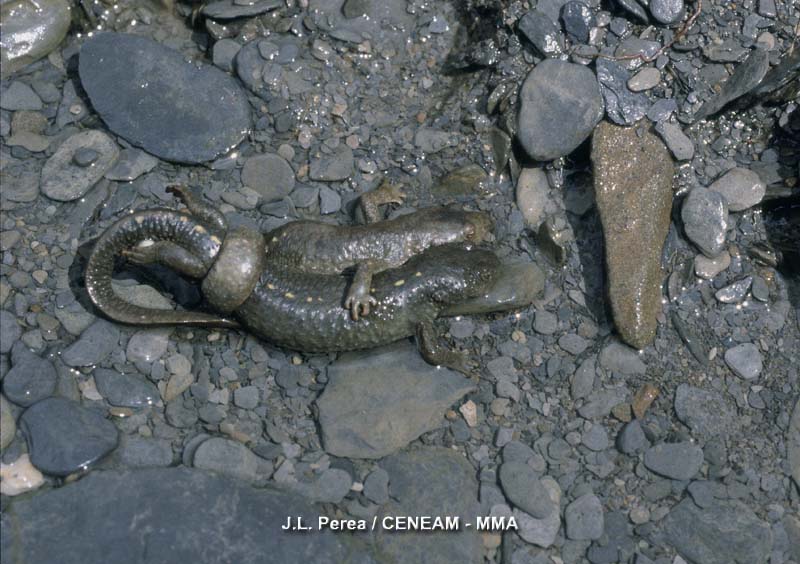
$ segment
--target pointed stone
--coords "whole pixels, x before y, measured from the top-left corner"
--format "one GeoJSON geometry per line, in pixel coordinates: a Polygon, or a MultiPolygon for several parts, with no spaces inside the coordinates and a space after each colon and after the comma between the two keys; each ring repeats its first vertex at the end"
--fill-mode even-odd
{"type": "Polygon", "coordinates": [[[622,339],[631,346],[641,349],[651,343],[654,338],[657,324],[656,317],[661,308],[661,286],[663,278],[661,263],[662,248],[668,231],[673,195],[672,185],[674,169],[673,161],[665,145],[656,135],[649,131],[639,134],[636,127],[619,127],[603,121],[594,131],[592,153],[596,199],[604,232],[610,303],[616,327],[622,339]]]}

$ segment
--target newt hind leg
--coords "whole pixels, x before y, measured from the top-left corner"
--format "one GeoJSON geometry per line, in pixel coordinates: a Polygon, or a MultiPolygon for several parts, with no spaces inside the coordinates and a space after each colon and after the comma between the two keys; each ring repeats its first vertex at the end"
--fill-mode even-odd
{"type": "Polygon", "coordinates": [[[359,203],[367,223],[374,223],[380,220],[379,206],[391,203],[402,204],[406,196],[399,186],[391,183],[388,179],[384,179],[381,185],[376,189],[362,195],[359,199],[359,203]]]}
{"type": "Polygon", "coordinates": [[[416,338],[417,346],[422,356],[429,364],[443,366],[458,371],[468,377],[474,376],[475,364],[470,361],[469,356],[465,353],[445,350],[438,344],[432,324],[424,322],[420,322],[416,328],[416,338]]]}
{"type": "Polygon", "coordinates": [[[208,270],[199,258],[179,245],[169,241],[159,241],[147,246],[139,246],[126,250],[121,253],[129,262],[140,265],[159,264],[170,268],[189,277],[198,279],[204,277],[208,270]]]}

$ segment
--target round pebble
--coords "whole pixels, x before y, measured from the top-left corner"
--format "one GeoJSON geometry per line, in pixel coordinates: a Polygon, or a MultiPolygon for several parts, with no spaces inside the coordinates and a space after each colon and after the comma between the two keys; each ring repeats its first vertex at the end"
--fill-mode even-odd
{"type": "Polygon", "coordinates": [[[736,167],[727,172],[709,186],[709,189],[721,194],[726,200],[729,211],[743,211],[760,203],[766,192],[766,186],[757,173],[747,169],[736,167]]]}

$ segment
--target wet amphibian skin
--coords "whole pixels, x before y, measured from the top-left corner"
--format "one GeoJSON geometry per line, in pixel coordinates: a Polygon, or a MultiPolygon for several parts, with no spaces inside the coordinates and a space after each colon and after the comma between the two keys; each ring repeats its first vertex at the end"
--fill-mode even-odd
{"type": "MultiPolygon", "coordinates": [[[[222,213],[185,192],[181,196],[189,209],[185,211],[159,209],[136,212],[117,221],[98,240],[87,264],[86,286],[93,303],[109,318],[125,323],[140,325],[242,326],[254,334],[278,345],[307,352],[332,352],[374,347],[414,335],[425,359],[432,363],[449,366],[467,372],[468,368],[462,355],[437,348],[431,323],[447,307],[487,293],[500,263],[494,253],[440,240],[396,267],[395,259],[380,264],[389,266],[370,277],[370,315],[356,320],[341,304],[350,282],[339,274],[304,271],[292,266],[289,259],[270,261],[268,241],[275,237],[275,232],[264,235],[249,229],[228,229],[222,213]],[[190,277],[201,279],[203,294],[208,302],[220,315],[197,312],[153,310],[132,305],[115,294],[111,282],[114,260],[120,254],[133,262],[145,264],[160,263],[190,277]]],[[[419,212],[429,222],[426,210],[419,212]]],[[[407,225],[415,224],[412,216],[407,225]]]]}

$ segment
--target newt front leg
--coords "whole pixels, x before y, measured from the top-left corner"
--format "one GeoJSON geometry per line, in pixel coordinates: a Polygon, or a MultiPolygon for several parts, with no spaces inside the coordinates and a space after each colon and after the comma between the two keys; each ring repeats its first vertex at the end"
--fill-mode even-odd
{"type": "Polygon", "coordinates": [[[460,372],[468,377],[473,376],[474,365],[470,360],[467,354],[463,353],[445,350],[438,344],[435,333],[431,324],[426,322],[421,322],[417,324],[415,337],[420,354],[429,364],[443,366],[460,372]]]}
{"type": "Polygon", "coordinates": [[[344,307],[349,310],[353,320],[358,320],[360,315],[364,316],[368,315],[371,307],[375,306],[378,302],[370,293],[372,282],[374,268],[368,261],[357,265],[353,278],[348,289],[344,304],[344,307]]]}
{"type": "Polygon", "coordinates": [[[370,192],[363,194],[359,199],[359,203],[365,218],[367,224],[374,223],[381,220],[378,206],[391,203],[402,204],[406,196],[399,186],[391,183],[388,179],[384,179],[381,185],[376,189],[370,192]]]}

